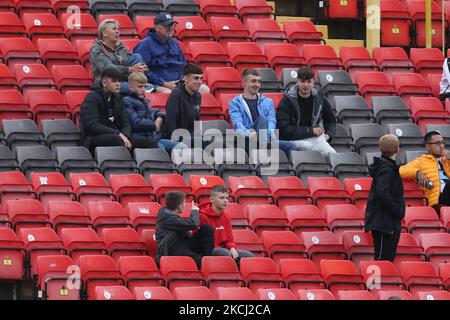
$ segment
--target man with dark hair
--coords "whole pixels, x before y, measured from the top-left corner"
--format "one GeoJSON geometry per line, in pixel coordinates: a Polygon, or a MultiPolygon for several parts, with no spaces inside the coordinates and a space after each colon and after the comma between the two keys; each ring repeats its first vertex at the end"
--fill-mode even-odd
{"type": "Polygon", "coordinates": [[[425,146],[427,153],[417,158],[411,162],[400,167],[400,174],[403,179],[408,180],[415,180],[418,185],[422,187],[428,200],[428,205],[433,207],[439,216],[441,206],[446,206],[450,205],[450,156],[450,151],[446,150],[444,140],[440,132],[436,131],[431,131],[424,136],[425,146]]]}
{"type": "MultiPolygon", "coordinates": [[[[243,135],[250,140],[256,140],[261,130],[266,130],[267,135],[262,137],[262,141],[258,141],[263,145],[277,139],[275,132],[277,122],[274,105],[272,100],[259,93],[261,85],[261,76],[257,69],[248,68],[243,71],[242,78],[244,89],[243,94],[237,96],[229,102],[229,114],[234,127],[235,133],[243,135]]],[[[296,150],[296,144],[287,141],[279,140],[279,147],[289,156],[290,150],[296,150]]]]}
{"type": "Polygon", "coordinates": [[[211,255],[224,256],[230,256],[234,259],[245,257],[252,257],[253,255],[251,252],[237,249],[233,239],[232,231],[231,218],[226,212],[226,209],[228,205],[229,197],[228,189],[220,185],[212,187],[210,194],[210,202],[200,206],[200,226],[209,225],[214,229],[214,248],[211,255]]]}
{"type": "Polygon", "coordinates": [[[278,127],[280,131],[280,139],[291,141],[297,146],[297,150],[312,151],[319,151],[324,157],[331,153],[335,153],[335,151],[329,144],[336,131],[336,118],[329,102],[318,90],[314,89],[314,73],[311,68],[305,67],[299,69],[297,73],[297,83],[288,90],[280,102],[277,114],[278,127]]]}
{"type": "Polygon", "coordinates": [[[214,231],[210,225],[202,225],[192,236],[190,232],[199,227],[199,209],[192,201],[190,218],[183,218],[179,216],[185,208],[185,194],[177,191],[171,191],[166,194],[165,199],[166,206],[161,208],[157,217],[155,233],[155,238],[158,246],[156,256],[158,263],[161,256],[189,256],[193,258],[200,269],[202,256],[210,256],[212,252],[214,244],[214,231]]]}
{"type": "Polygon", "coordinates": [[[172,139],[172,134],[175,129],[187,129],[191,134],[192,137],[194,133],[194,122],[199,120],[200,113],[201,97],[199,90],[203,80],[203,72],[201,68],[193,64],[187,64],[183,70],[184,79],[172,92],[168,98],[166,105],[166,120],[163,132],[163,138],[168,139],[172,139]]]}
{"type": "Polygon", "coordinates": [[[80,119],[81,144],[92,151],[98,146],[124,146],[128,149],[137,148],[152,148],[158,146],[150,140],[136,137],[131,138],[131,127],[126,109],[123,105],[122,99],[119,97],[121,73],[116,69],[105,69],[101,74],[100,83],[93,85],[91,91],[85,98],[81,106],[80,119]]]}

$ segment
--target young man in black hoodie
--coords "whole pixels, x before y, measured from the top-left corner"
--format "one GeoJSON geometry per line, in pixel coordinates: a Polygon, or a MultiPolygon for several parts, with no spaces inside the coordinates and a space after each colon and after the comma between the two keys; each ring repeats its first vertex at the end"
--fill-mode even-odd
{"type": "Polygon", "coordinates": [[[185,67],[183,72],[184,78],[172,92],[168,98],[166,105],[166,116],[165,125],[163,131],[163,138],[172,140],[172,133],[177,129],[184,129],[189,131],[192,139],[194,132],[194,122],[199,120],[201,101],[202,99],[199,91],[203,81],[203,72],[201,68],[193,64],[187,64],[185,67]]]}
{"type": "Polygon", "coordinates": [[[365,221],[365,232],[371,231],[374,242],[374,260],[385,260],[394,261],[401,231],[401,221],[405,214],[405,206],[402,180],[399,171],[399,167],[394,160],[399,151],[399,143],[398,139],[395,135],[389,134],[381,137],[379,141],[379,147],[382,154],[380,158],[376,157],[373,164],[370,166],[369,171],[373,179],[367,203],[365,221]]]}
{"type": "Polygon", "coordinates": [[[204,256],[210,256],[214,247],[214,229],[209,225],[205,224],[200,227],[199,208],[192,202],[190,218],[186,218],[178,216],[184,211],[186,194],[176,191],[171,191],[166,194],[165,199],[166,206],[161,208],[157,216],[155,232],[155,239],[158,245],[156,256],[158,263],[161,256],[188,256],[192,257],[200,270],[203,255],[204,256]],[[193,231],[198,228],[198,230],[192,235],[191,231],[193,231]]]}
{"type": "Polygon", "coordinates": [[[92,152],[99,146],[124,146],[128,149],[137,148],[155,148],[159,146],[154,142],[148,139],[136,137],[131,138],[131,127],[128,114],[119,95],[121,74],[118,70],[110,68],[103,71],[100,78],[100,83],[93,86],[91,91],[85,98],[81,106],[80,117],[80,123],[81,143],[92,152]]]}

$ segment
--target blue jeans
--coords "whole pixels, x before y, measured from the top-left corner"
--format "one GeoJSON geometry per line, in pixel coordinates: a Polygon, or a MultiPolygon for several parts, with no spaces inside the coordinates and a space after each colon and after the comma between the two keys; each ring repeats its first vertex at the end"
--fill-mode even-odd
{"type": "MultiPolygon", "coordinates": [[[[215,247],[212,252],[212,255],[215,256],[231,256],[230,250],[226,248],[220,247],[215,247]]],[[[254,256],[252,252],[244,250],[237,249],[238,255],[239,258],[252,257],[254,256]]]]}
{"type": "Polygon", "coordinates": [[[184,143],[167,139],[160,139],[156,142],[158,142],[159,148],[160,148],[171,154],[172,150],[176,147],[179,149],[184,148],[188,148],[184,143]]]}
{"type": "MultiPolygon", "coordinates": [[[[290,151],[296,151],[298,146],[294,143],[289,141],[282,140],[278,140],[279,144],[279,148],[289,157],[290,153],[290,151]]],[[[264,117],[260,117],[254,122],[253,126],[253,130],[254,129],[258,132],[263,129],[267,130],[268,128],[268,120],[264,117]]],[[[267,143],[267,141],[260,141],[261,145],[267,143]]]]}
{"type": "MultiPolygon", "coordinates": [[[[140,63],[144,63],[143,60],[142,56],[139,54],[133,54],[130,58],[128,62],[128,66],[131,67],[135,65],[140,63]]],[[[128,95],[129,91],[128,82],[126,81],[121,81],[120,92],[123,95],[128,95]]],[[[147,87],[147,91],[150,92],[151,92],[154,90],[154,86],[149,83],[147,87]]]]}

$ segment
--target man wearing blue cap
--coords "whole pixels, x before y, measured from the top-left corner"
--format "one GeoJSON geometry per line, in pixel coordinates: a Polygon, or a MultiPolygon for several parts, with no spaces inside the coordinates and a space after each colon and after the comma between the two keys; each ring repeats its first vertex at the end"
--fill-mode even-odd
{"type": "Polygon", "coordinates": [[[155,17],[154,24],[154,28],[149,30],[148,34],[134,49],[134,53],[140,53],[149,70],[147,74],[150,83],[155,86],[157,92],[161,92],[170,93],[176,86],[178,82],[182,79],[183,71],[186,61],[183,53],[177,41],[173,36],[175,22],[171,14],[165,12],[161,12],[155,17]]]}

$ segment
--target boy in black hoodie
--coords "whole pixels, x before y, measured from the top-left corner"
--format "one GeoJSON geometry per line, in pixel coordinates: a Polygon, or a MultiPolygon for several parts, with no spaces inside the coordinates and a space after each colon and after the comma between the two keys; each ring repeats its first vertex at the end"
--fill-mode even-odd
{"type": "Polygon", "coordinates": [[[399,168],[395,161],[396,156],[399,152],[399,142],[397,137],[391,134],[381,136],[379,143],[379,147],[382,154],[381,158],[375,157],[374,162],[370,167],[369,171],[373,179],[367,203],[365,221],[365,232],[371,231],[374,242],[374,260],[385,260],[394,261],[396,254],[397,246],[400,238],[401,222],[405,214],[405,206],[402,180],[399,173],[399,168]]]}

